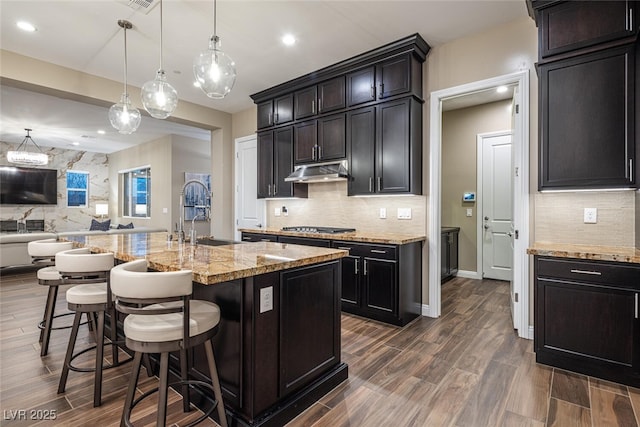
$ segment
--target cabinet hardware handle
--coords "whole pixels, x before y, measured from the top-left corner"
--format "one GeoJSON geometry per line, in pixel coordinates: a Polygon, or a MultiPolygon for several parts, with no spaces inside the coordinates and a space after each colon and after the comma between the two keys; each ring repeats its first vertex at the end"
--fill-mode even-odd
{"type": "Polygon", "coordinates": [[[273,195],[275,196],[277,193],[277,184],[274,183],[273,186],[273,195]]]}
{"type": "Polygon", "coordinates": [[[635,319],[638,319],[639,317],[639,300],[638,293],[635,293],[635,319]]]}
{"type": "Polygon", "coordinates": [[[279,117],[279,113],[275,113],[274,118],[274,122],[277,123],[278,123],[279,117]]]}
{"type": "Polygon", "coordinates": [[[571,273],[584,274],[591,275],[595,275],[599,276],[603,274],[602,273],[597,271],[591,271],[575,269],[570,270],[571,273]]]}
{"type": "Polygon", "coordinates": [[[270,113],[268,115],[268,121],[269,125],[272,125],[273,123],[273,115],[274,114],[270,113]]]}
{"type": "Polygon", "coordinates": [[[369,192],[373,192],[373,177],[370,177],[369,180],[369,192]]]}
{"type": "Polygon", "coordinates": [[[338,246],[338,249],[345,250],[351,250],[351,247],[338,246]]]}
{"type": "Polygon", "coordinates": [[[317,146],[314,145],[312,148],[312,160],[317,160],[317,146]]]}
{"type": "Polygon", "coordinates": [[[312,100],[311,103],[312,108],[311,111],[312,109],[312,114],[316,114],[315,107],[315,100],[312,100]]]}
{"type": "Polygon", "coordinates": [[[269,242],[272,240],[268,239],[262,239],[259,241],[264,242],[269,242]]]}
{"type": "Polygon", "coordinates": [[[271,196],[271,184],[268,184],[268,195],[271,196]]]}
{"type": "Polygon", "coordinates": [[[322,148],[324,147],[320,146],[317,146],[318,152],[318,160],[322,159],[322,148]]]}
{"type": "Polygon", "coordinates": [[[380,192],[381,190],[381,178],[379,175],[377,178],[377,191],[380,192]]]}
{"type": "Polygon", "coordinates": [[[375,97],[375,86],[371,86],[371,91],[370,96],[373,100],[375,97]]]}
{"type": "Polygon", "coordinates": [[[243,237],[242,240],[249,241],[252,239],[249,237],[243,237]]]}
{"type": "Polygon", "coordinates": [[[355,267],[354,274],[356,274],[356,276],[359,272],[359,261],[357,258],[355,261],[355,267]]]}
{"type": "Polygon", "coordinates": [[[633,182],[633,159],[629,159],[629,181],[632,182],[633,182]]]}
{"type": "Polygon", "coordinates": [[[379,95],[381,99],[383,96],[384,88],[384,84],[382,83],[380,83],[380,91],[379,95]]]}
{"type": "Polygon", "coordinates": [[[374,253],[382,254],[386,254],[388,252],[385,250],[381,250],[371,249],[371,252],[374,253]]]}
{"type": "Polygon", "coordinates": [[[367,261],[366,258],[363,262],[364,266],[364,270],[363,275],[367,275],[367,261]]]}
{"type": "Polygon", "coordinates": [[[322,112],[323,104],[322,99],[321,97],[318,101],[318,112],[320,113],[322,112]]]}

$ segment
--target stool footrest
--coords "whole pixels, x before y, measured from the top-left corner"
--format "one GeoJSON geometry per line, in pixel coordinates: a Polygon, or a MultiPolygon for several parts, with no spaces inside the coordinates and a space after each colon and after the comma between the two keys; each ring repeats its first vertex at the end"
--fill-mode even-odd
{"type": "MultiPolygon", "coordinates": [[[[76,372],[95,372],[95,367],[87,368],[83,368],[72,365],[72,361],[77,357],[85,353],[96,349],[97,345],[93,345],[73,354],[68,365],[69,370],[76,372]]],[[[117,367],[124,364],[132,361],[134,357],[128,357],[130,358],[118,362],[117,364],[109,363],[105,366],[103,362],[103,370],[112,368],[117,367]]],[[[107,342],[103,343],[103,346],[115,345],[119,346],[124,343],[120,341],[114,342],[107,342]]]]}
{"type": "MultiPolygon", "coordinates": [[[[53,316],[53,320],[57,318],[71,315],[75,315],[75,313],[73,312],[66,312],[68,313],[64,313],[58,314],[53,316]]],[[[53,330],[56,330],[69,329],[73,327],[73,325],[68,325],[64,326],[52,327],[49,329],[53,330]]],[[[43,329],[45,328],[45,322],[44,320],[38,323],[38,328],[42,330],[43,329]]],[[[80,324],[80,325],[84,325],[89,323],[86,321],[81,323],[80,324]]]]}

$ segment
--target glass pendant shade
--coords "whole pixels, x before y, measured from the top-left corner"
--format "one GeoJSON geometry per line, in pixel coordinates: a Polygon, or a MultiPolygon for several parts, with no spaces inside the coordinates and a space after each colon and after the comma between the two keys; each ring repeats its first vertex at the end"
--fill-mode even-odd
{"type": "Polygon", "coordinates": [[[231,90],[235,82],[236,76],[235,62],[218,47],[219,37],[215,36],[210,39],[209,46],[207,50],[200,53],[196,58],[193,66],[194,74],[196,81],[207,96],[214,99],[223,99],[231,90]]]}
{"type": "Polygon", "coordinates": [[[146,111],[153,117],[159,119],[164,119],[170,116],[176,109],[178,102],[178,95],[176,90],[167,82],[164,70],[158,70],[155,79],[147,82],[142,86],[141,95],[142,103],[146,111]]]}
{"type": "Polygon", "coordinates": [[[10,163],[26,165],[47,165],[49,158],[33,140],[29,134],[32,129],[24,129],[28,132],[25,138],[16,150],[7,151],[7,161],[10,163]],[[27,151],[27,146],[30,141],[39,151],[38,152],[32,151],[27,151]]]}
{"type": "Polygon", "coordinates": [[[128,93],[123,93],[119,103],[115,104],[110,107],[108,115],[112,126],[122,134],[130,134],[136,131],[140,124],[141,120],[141,115],[138,109],[132,106],[128,93]]]}

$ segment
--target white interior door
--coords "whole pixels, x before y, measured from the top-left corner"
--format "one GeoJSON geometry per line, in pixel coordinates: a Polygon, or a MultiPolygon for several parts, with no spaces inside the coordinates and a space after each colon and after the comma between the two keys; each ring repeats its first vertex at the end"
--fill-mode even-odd
{"type": "Polygon", "coordinates": [[[486,278],[511,281],[513,264],[513,209],[512,196],[513,192],[512,165],[512,139],[511,132],[504,132],[500,133],[484,134],[478,136],[481,155],[482,181],[482,211],[481,215],[482,229],[482,276],[486,278]]]}
{"type": "Polygon", "coordinates": [[[236,139],[236,192],[235,215],[236,221],[235,239],[240,241],[241,237],[238,228],[262,228],[265,224],[265,200],[257,198],[257,140],[255,135],[253,136],[236,139]]]}

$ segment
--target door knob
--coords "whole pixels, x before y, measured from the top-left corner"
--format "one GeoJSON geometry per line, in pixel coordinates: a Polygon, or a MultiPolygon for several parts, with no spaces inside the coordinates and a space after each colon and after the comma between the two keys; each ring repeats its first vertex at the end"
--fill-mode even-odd
{"type": "Polygon", "coordinates": [[[255,227],[262,228],[262,224],[259,223],[255,225],[257,226],[255,227]]]}
{"type": "Polygon", "coordinates": [[[485,230],[488,230],[489,229],[489,225],[488,224],[484,224],[484,226],[483,226],[485,230]]]}
{"type": "Polygon", "coordinates": [[[486,215],[484,218],[485,221],[488,221],[489,219],[488,215],[487,217],[486,215]]]}

